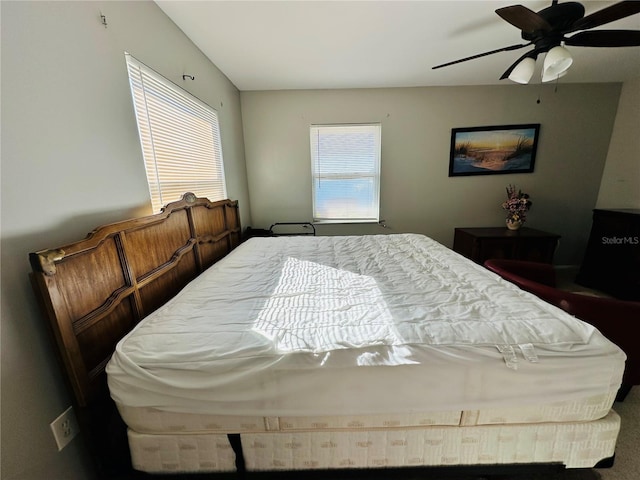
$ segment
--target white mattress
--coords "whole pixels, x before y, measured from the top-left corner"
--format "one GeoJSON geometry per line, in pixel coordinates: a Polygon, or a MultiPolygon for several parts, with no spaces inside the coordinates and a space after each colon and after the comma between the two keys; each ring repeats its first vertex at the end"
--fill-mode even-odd
{"type": "Polygon", "coordinates": [[[250,239],[197,278],[172,301],[145,319],[119,343],[107,367],[110,391],[117,404],[134,407],[154,407],[165,411],[232,415],[283,416],[367,414],[388,413],[391,405],[396,413],[517,407],[580,399],[618,389],[624,366],[625,354],[591,326],[536,298],[429,238],[413,234],[354,237],[283,237],[250,239]]]}
{"type": "Polygon", "coordinates": [[[139,433],[156,434],[248,433],[377,429],[384,428],[407,428],[431,426],[466,426],[531,423],[576,422],[592,421],[605,417],[609,412],[617,393],[614,389],[606,394],[591,396],[583,399],[551,403],[543,405],[477,410],[400,413],[391,413],[375,415],[267,416],[215,415],[169,412],[149,407],[133,407],[117,405],[121,416],[129,428],[139,433]]]}

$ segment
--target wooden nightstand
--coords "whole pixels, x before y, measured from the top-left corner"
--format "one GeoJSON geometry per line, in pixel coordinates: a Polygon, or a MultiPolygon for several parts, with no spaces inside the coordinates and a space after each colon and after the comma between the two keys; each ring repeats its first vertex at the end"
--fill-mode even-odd
{"type": "Polygon", "coordinates": [[[492,258],[518,259],[546,263],[552,263],[554,252],[560,236],[555,234],[526,227],[523,227],[516,231],[509,230],[505,227],[475,227],[473,228],[455,228],[453,250],[469,258],[477,263],[481,264],[486,260],[492,258]]]}

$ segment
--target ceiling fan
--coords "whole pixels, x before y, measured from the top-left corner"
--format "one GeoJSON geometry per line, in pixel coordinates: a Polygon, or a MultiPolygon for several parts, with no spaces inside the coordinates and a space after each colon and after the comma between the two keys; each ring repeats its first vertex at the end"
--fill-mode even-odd
{"type": "Polygon", "coordinates": [[[501,76],[500,80],[508,78],[518,83],[528,83],[533,73],[538,55],[546,53],[542,76],[542,82],[554,80],[564,75],[572,62],[570,52],[561,45],[581,47],[613,47],[640,46],[640,30],[604,30],[586,31],[594,28],[618,20],[640,12],[640,1],[621,1],[586,16],[584,6],[577,2],[558,3],[558,0],[553,0],[551,5],[536,13],[522,5],[514,5],[497,9],[496,13],[504,20],[521,30],[521,37],[529,43],[516,44],[431,67],[436,69],[505,51],[515,50],[530,46],[534,47],[515,61],[501,76]],[[580,31],[568,37],[565,35],[580,31]]]}

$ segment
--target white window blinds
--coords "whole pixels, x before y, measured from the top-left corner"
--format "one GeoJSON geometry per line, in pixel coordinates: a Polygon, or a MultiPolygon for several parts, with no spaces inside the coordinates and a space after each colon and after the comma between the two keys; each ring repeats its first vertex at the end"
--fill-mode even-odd
{"type": "Polygon", "coordinates": [[[310,130],[310,138],[313,184],[313,213],[314,221],[355,222],[379,221],[380,152],[381,148],[381,124],[361,124],[359,125],[311,125],[310,130]]]}
{"type": "Polygon", "coordinates": [[[133,100],[153,209],[155,213],[168,203],[180,199],[185,192],[192,192],[213,201],[227,198],[218,117],[216,111],[126,53],[126,58],[133,100]]]}

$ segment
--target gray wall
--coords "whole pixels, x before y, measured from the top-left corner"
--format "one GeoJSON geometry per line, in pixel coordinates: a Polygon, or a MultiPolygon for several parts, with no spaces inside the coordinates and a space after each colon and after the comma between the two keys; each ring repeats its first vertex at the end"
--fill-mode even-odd
{"type": "Polygon", "coordinates": [[[229,196],[240,201],[242,222],[250,222],[241,120],[239,91],[201,53],[153,2],[1,2],[2,64],[2,168],[1,191],[2,224],[1,343],[2,480],[91,479],[85,454],[78,437],[59,454],[48,425],[72,403],[65,387],[44,322],[38,310],[28,279],[28,252],[79,240],[98,225],[150,212],[150,202],[125,65],[125,50],[183,87],[219,111],[225,167],[229,196]],[[194,74],[197,80],[183,82],[182,73],[194,74]],[[100,12],[107,16],[107,28],[100,24],[100,12]]]}
{"type": "Polygon", "coordinates": [[[640,209],[640,77],[624,83],[621,94],[614,128],[596,206],[600,208],[631,208],[640,209]]]}
{"type": "Polygon", "coordinates": [[[556,93],[554,85],[503,86],[299,91],[241,92],[246,159],[254,227],[267,227],[275,221],[309,221],[311,217],[311,182],[308,126],[317,123],[382,122],[381,218],[387,220],[388,230],[374,225],[318,226],[318,234],[340,234],[416,232],[425,234],[452,247],[454,227],[504,226],[504,213],[500,206],[505,197],[505,185],[512,183],[531,195],[533,203],[527,226],[556,233],[562,236],[555,260],[561,264],[580,264],[591,225],[591,210],[595,207],[621,89],[621,84],[559,84],[556,93]],[[541,123],[541,130],[534,173],[462,177],[448,177],[448,170],[451,129],[457,127],[541,123]]]}

